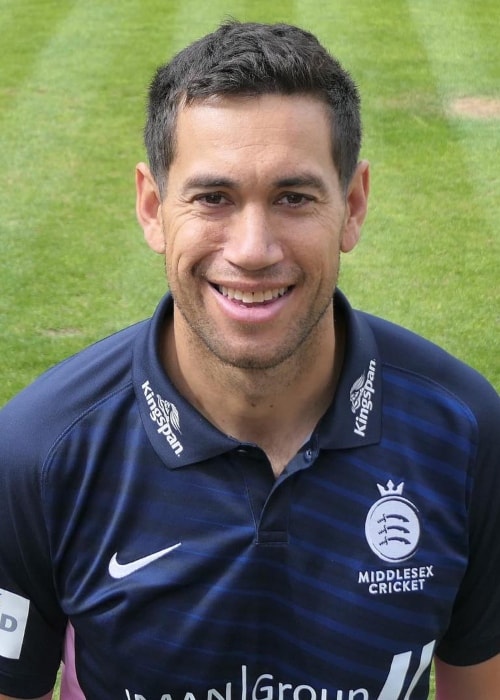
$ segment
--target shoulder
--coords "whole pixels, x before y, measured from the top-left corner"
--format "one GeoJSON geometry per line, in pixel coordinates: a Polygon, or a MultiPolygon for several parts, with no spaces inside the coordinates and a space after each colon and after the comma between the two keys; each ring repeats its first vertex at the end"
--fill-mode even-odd
{"type": "Polygon", "coordinates": [[[0,412],[0,458],[3,467],[10,462],[9,457],[19,459],[24,455],[30,458],[30,462],[41,460],[57,438],[61,434],[82,415],[117,392],[131,385],[133,345],[137,336],[146,322],[141,322],[93,344],[47,371],[5,405],[0,412]]]}
{"type": "Polygon", "coordinates": [[[360,318],[370,326],[374,335],[386,375],[391,382],[399,382],[402,393],[407,387],[418,385],[429,392],[429,398],[440,395],[449,398],[450,402],[455,402],[477,419],[489,423],[494,416],[498,419],[500,415],[500,397],[491,384],[477,371],[432,342],[403,327],[363,312],[356,312],[360,318]]]}
{"type": "MultiPolygon", "coordinates": [[[[490,382],[476,370],[434,343],[405,328],[366,313],[356,311],[357,323],[370,328],[377,349],[381,372],[383,410],[385,417],[404,416],[407,425],[426,425],[428,431],[445,430],[455,445],[467,443],[472,465],[489,464],[489,474],[499,473],[500,445],[498,438],[498,426],[500,422],[500,396],[490,382]]],[[[385,422],[394,426],[399,425],[398,419],[385,422]]]]}

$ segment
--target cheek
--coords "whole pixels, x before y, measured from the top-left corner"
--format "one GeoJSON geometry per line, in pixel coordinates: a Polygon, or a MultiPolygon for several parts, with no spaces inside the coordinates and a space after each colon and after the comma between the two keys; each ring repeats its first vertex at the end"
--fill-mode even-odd
{"type": "Polygon", "coordinates": [[[312,226],[308,228],[304,228],[300,233],[300,239],[296,239],[296,243],[301,253],[302,259],[309,268],[315,268],[319,271],[326,270],[337,267],[340,250],[341,233],[338,222],[329,220],[330,221],[322,221],[322,226],[312,226]]]}
{"type": "Polygon", "coordinates": [[[223,227],[212,222],[206,222],[197,217],[187,217],[180,221],[171,222],[165,230],[166,250],[166,262],[167,270],[179,276],[183,276],[197,272],[200,275],[217,253],[223,249],[225,237],[223,227]]]}

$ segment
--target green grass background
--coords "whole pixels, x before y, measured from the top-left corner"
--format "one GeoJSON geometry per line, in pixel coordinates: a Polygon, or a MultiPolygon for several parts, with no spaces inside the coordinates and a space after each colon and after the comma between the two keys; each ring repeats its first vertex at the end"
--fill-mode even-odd
{"type": "Polygon", "coordinates": [[[453,117],[449,106],[455,98],[470,95],[500,97],[500,4],[495,0],[381,0],[377,2],[326,0],[287,2],[200,0],[0,0],[2,43],[0,50],[0,404],[51,364],[97,338],[150,314],[165,285],[161,260],[146,248],[134,216],[133,168],[143,156],[142,131],[146,87],[154,68],[191,40],[211,29],[228,14],[243,20],[289,21],[313,30],[352,71],[362,91],[365,134],[363,154],[372,164],[372,201],[360,246],[344,260],[340,283],[354,304],[407,326],[437,342],[483,372],[500,388],[499,336],[500,181],[500,121],[453,117]]]}
{"type": "Polygon", "coordinates": [[[355,305],[410,327],[476,367],[500,389],[499,335],[500,317],[499,265],[500,255],[500,123],[498,118],[481,119],[454,116],[451,107],[455,99],[467,96],[500,98],[499,0],[378,0],[377,4],[358,0],[251,1],[197,0],[0,0],[1,47],[0,57],[0,405],[50,365],[95,340],[150,314],[165,288],[162,261],[147,249],[135,220],[133,173],[136,162],[144,158],[142,134],[146,88],[154,68],[190,41],[212,29],[227,15],[243,20],[294,22],[313,31],[353,73],[362,91],[365,132],[363,155],[372,163],[372,197],[370,211],[359,248],[344,258],[340,284],[355,305]]]}

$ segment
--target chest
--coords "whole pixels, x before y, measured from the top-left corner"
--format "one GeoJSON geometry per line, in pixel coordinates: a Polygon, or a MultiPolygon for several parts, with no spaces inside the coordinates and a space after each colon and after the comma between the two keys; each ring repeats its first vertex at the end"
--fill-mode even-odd
{"type": "Polygon", "coordinates": [[[206,697],[210,689],[227,700],[244,697],[244,687],[257,688],[263,676],[268,676],[268,699],[284,697],[284,688],[311,687],[321,700],[323,691],[341,700],[351,691],[364,690],[371,699],[388,682],[407,686],[430,661],[435,640],[444,632],[467,559],[463,480],[444,480],[406,453],[390,458],[379,447],[342,453],[303,451],[294,467],[277,481],[260,451],[234,452],[211,462],[169,471],[144,447],[136,451],[134,459],[102,465],[86,478],[67,478],[64,502],[52,527],[52,538],[61,604],[76,630],[77,661],[90,686],[98,682],[124,698],[133,686],[138,697],[206,697]],[[112,649],[112,661],[104,672],[101,660],[112,649]]]}

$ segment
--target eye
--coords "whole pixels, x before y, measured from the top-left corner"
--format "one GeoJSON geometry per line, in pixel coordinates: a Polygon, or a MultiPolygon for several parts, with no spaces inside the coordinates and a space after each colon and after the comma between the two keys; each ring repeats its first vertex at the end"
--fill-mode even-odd
{"type": "Polygon", "coordinates": [[[294,208],[298,208],[306,205],[315,199],[311,196],[300,193],[289,192],[284,194],[280,196],[276,203],[279,205],[283,205],[294,208]]]}
{"type": "Polygon", "coordinates": [[[226,205],[230,203],[226,196],[219,192],[211,192],[206,194],[200,195],[196,197],[196,201],[200,202],[206,206],[213,207],[218,207],[226,205]]]}

